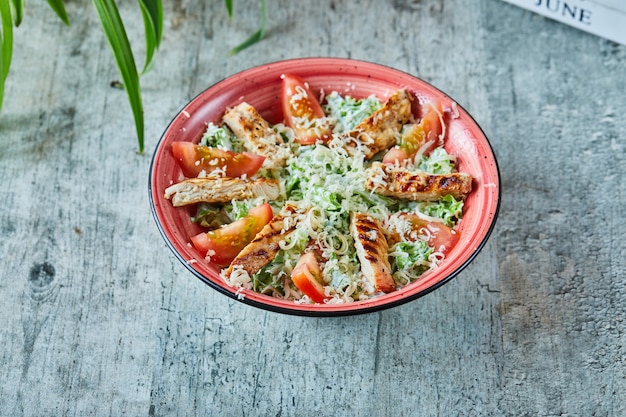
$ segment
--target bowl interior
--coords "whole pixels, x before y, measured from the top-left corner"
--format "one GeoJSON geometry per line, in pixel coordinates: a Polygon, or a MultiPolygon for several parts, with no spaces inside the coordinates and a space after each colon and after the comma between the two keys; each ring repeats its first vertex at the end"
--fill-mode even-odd
{"type": "Polygon", "coordinates": [[[174,253],[192,273],[215,289],[231,297],[261,308],[291,314],[326,316],[365,313],[401,304],[419,297],[437,288],[458,274],[478,253],[485,243],[495,223],[499,207],[500,187],[497,163],[491,147],[482,130],[468,113],[444,93],[424,81],[401,71],[367,62],[333,58],[309,58],[278,62],[250,69],[234,75],[205,90],[184,107],[167,128],[155,150],[150,173],[150,199],[154,216],[160,231],[174,253]],[[237,291],[220,278],[218,269],[208,263],[189,245],[189,238],[202,230],[189,220],[194,209],[175,208],[163,197],[166,187],[183,179],[183,173],[169,151],[173,141],[199,141],[209,121],[219,125],[225,109],[244,101],[252,105],[271,123],[283,122],[280,103],[281,77],[285,73],[298,75],[308,82],[313,92],[321,95],[335,91],[358,98],[374,95],[383,100],[400,88],[405,88],[421,101],[440,99],[445,108],[454,109],[458,116],[449,120],[445,146],[448,152],[457,156],[458,170],[473,175],[473,190],[466,200],[463,218],[458,227],[460,240],[437,269],[427,272],[418,280],[397,291],[369,300],[337,305],[306,305],[278,299],[246,290],[237,291]]]}

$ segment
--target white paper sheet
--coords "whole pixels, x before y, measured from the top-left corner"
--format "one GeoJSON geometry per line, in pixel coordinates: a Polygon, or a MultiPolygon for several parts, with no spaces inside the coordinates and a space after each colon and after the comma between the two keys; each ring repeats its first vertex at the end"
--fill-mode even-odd
{"type": "Polygon", "coordinates": [[[509,3],[522,7],[547,17],[613,41],[626,45],[626,2],[619,0],[503,0],[509,3]]]}

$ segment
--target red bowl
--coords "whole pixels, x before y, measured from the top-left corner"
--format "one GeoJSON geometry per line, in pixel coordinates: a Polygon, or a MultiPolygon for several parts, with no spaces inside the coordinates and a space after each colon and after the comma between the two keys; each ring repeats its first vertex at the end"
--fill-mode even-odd
{"type": "Polygon", "coordinates": [[[223,294],[250,305],[281,313],[311,316],[335,316],[367,313],[400,305],[429,293],[455,277],[474,259],[485,244],[495,224],[500,202],[500,183],[497,162],[488,139],[473,118],[447,95],[426,82],[399,70],[367,62],[335,58],[306,58],[278,62],[251,68],[219,82],[201,93],[182,109],[168,126],[156,148],[151,165],[149,194],[152,211],[159,230],[176,257],[198,278],[223,294]],[[174,207],[163,197],[165,189],[182,178],[181,170],[171,154],[170,148],[173,141],[199,141],[209,121],[219,125],[225,109],[244,101],[254,106],[271,123],[283,122],[280,103],[281,77],[285,73],[299,75],[308,82],[313,91],[322,91],[329,93],[334,90],[358,98],[374,94],[383,100],[399,88],[406,88],[422,101],[440,99],[445,107],[458,109],[458,117],[449,121],[445,149],[456,156],[459,171],[471,174],[474,179],[473,190],[466,200],[463,218],[459,225],[460,239],[437,269],[427,272],[418,280],[394,292],[368,300],[343,304],[321,305],[299,304],[257,293],[251,290],[238,290],[228,285],[220,278],[218,269],[198,254],[190,244],[190,237],[202,231],[189,219],[191,211],[174,207]]]}

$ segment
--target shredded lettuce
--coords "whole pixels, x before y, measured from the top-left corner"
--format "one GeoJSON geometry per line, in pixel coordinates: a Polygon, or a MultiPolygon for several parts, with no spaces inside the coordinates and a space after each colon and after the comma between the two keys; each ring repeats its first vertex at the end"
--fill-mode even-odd
{"type": "Polygon", "coordinates": [[[231,131],[226,126],[217,126],[211,122],[207,126],[206,130],[200,141],[200,145],[216,148],[237,152],[243,151],[241,143],[231,131]]]}
{"type": "Polygon", "coordinates": [[[211,230],[216,229],[232,221],[232,219],[228,214],[226,210],[222,207],[206,203],[198,203],[195,216],[190,217],[193,223],[197,223],[201,226],[211,230]]]}
{"type": "Polygon", "coordinates": [[[275,295],[277,293],[284,296],[284,289],[282,279],[284,273],[281,273],[282,266],[285,260],[283,252],[279,252],[276,257],[261,269],[260,271],[253,275],[252,282],[254,291],[265,294],[275,295]]]}
{"type": "Polygon", "coordinates": [[[429,268],[424,265],[428,262],[429,257],[434,250],[430,247],[429,247],[426,241],[417,241],[415,242],[401,242],[396,244],[391,255],[394,257],[396,266],[397,266],[398,270],[408,270],[417,267],[425,270],[429,268]]]}
{"type": "Polygon", "coordinates": [[[310,239],[306,230],[297,229],[286,237],[284,243],[281,247],[285,248],[278,251],[277,255],[265,266],[258,272],[252,276],[252,281],[254,290],[261,293],[284,296],[285,295],[284,278],[288,276],[289,269],[285,266],[294,267],[310,239]]]}
{"type": "Polygon", "coordinates": [[[397,284],[405,285],[419,278],[424,272],[437,265],[430,259],[433,253],[433,249],[429,247],[425,241],[419,241],[415,242],[403,242],[397,243],[389,254],[393,272],[392,275],[397,284]]]}
{"type": "Polygon", "coordinates": [[[439,218],[447,225],[453,227],[462,217],[462,212],[464,203],[463,200],[456,200],[452,195],[448,195],[436,202],[421,202],[417,204],[417,209],[421,212],[429,216],[439,218]]]}
{"type": "Polygon", "coordinates": [[[247,215],[250,209],[262,204],[266,201],[264,197],[259,197],[257,198],[241,200],[234,200],[224,206],[224,208],[229,217],[234,220],[237,220],[247,215]]]}
{"type": "Polygon", "coordinates": [[[350,275],[344,271],[337,269],[333,269],[330,273],[330,280],[329,285],[335,288],[344,288],[351,284],[354,280],[353,276],[350,275]]]}
{"type": "Polygon", "coordinates": [[[454,172],[455,168],[455,157],[447,153],[443,147],[440,147],[433,150],[428,157],[422,156],[421,160],[415,165],[419,170],[433,174],[448,174],[454,172]]]}
{"type": "Polygon", "coordinates": [[[396,200],[373,194],[365,188],[366,173],[364,159],[350,157],[342,152],[320,145],[314,145],[302,149],[298,157],[293,159],[287,169],[286,186],[288,198],[303,200],[312,207],[317,207],[323,211],[344,213],[369,211],[374,206],[394,205],[396,200]]]}
{"type": "Polygon", "coordinates": [[[336,121],[334,132],[339,133],[352,130],[363,120],[372,114],[382,106],[381,100],[373,96],[362,99],[355,99],[349,96],[341,96],[335,91],[326,96],[326,101],[323,107],[325,111],[330,117],[336,121]]]}

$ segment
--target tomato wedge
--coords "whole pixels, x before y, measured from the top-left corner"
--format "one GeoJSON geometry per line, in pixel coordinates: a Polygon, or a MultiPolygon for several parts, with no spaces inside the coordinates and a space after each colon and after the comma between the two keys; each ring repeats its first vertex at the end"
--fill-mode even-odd
{"type": "Polygon", "coordinates": [[[185,142],[180,141],[172,143],[172,153],[182,169],[185,176],[190,177],[196,177],[203,171],[209,173],[217,169],[225,170],[225,175],[232,178],[241,177],[243,174],[249,177],[255,174],[263,164],[266,157],[247,152],[237,153],[230,151],[198,145],[191,142],[185,142]]]}
{"type": "Polygon", "coordinates": [[[320,267],[313,252],[308,252],[306,253],[302,254],[291,274],[292,282],[306,295],[315,303],[323,303],[328,297],[325,296],[324,289],[322,284],[321,271],[320,267]]]}
{"type": "Polygon", "coordinates": [[[317,141],[328,142],[331,138],[332,131],[330,125],[322,120],[325,116],[324,112],[319,102],[313,95],[309,89],[307,84],[299,77],[294,75],[286,74],[282,76],[283,81],[282,96],[282,107],[286,125],[294,129],[295,141],[300,144],[305,145],[315,144],[317,141]]]}
{"type": "Polygon", "coordinates": [[[191,238],[192,245],[205,256],[210,257],[210,261],[220,266],[227,266],[239,253],[273,217],[273,212],[271,206],[265,203],[250,210],[248,214],[244,217],[218,229],[196,235],[191,238]]]}
{"type": "Polygon", "coordinates": [[[385,164],[393,164],[397,162],[401,163],[404,161],[409,159],[410,157],[406,150],[398,146],[395,146],[387,151],[383,158],[382,162],[385,164]]]}
{"type": "Polygon", "coordinates": [[[451,227],[439,222],[426,220],[413,213],[404,213],[400,216],[411,224],[413,230],[418,232],[418,234],[427,234],[428,238],[428,245],[438,251],[446,253],[458,242],[460,235],[451,227]]]}
{"type": "Polygon", "coordinates": [[[408,126],[402,134],[400,145],[389,150],[385,155],[383,159],[383,163],[389,163],[402,162],[407,159],[413,158],[421,150],[423,155],[427,156],[436,148],[443,145],[442,135],[444,131],[443,119],[443,110],[440,100],[426,104],[427,109],[419,123],[408,126]]]}

